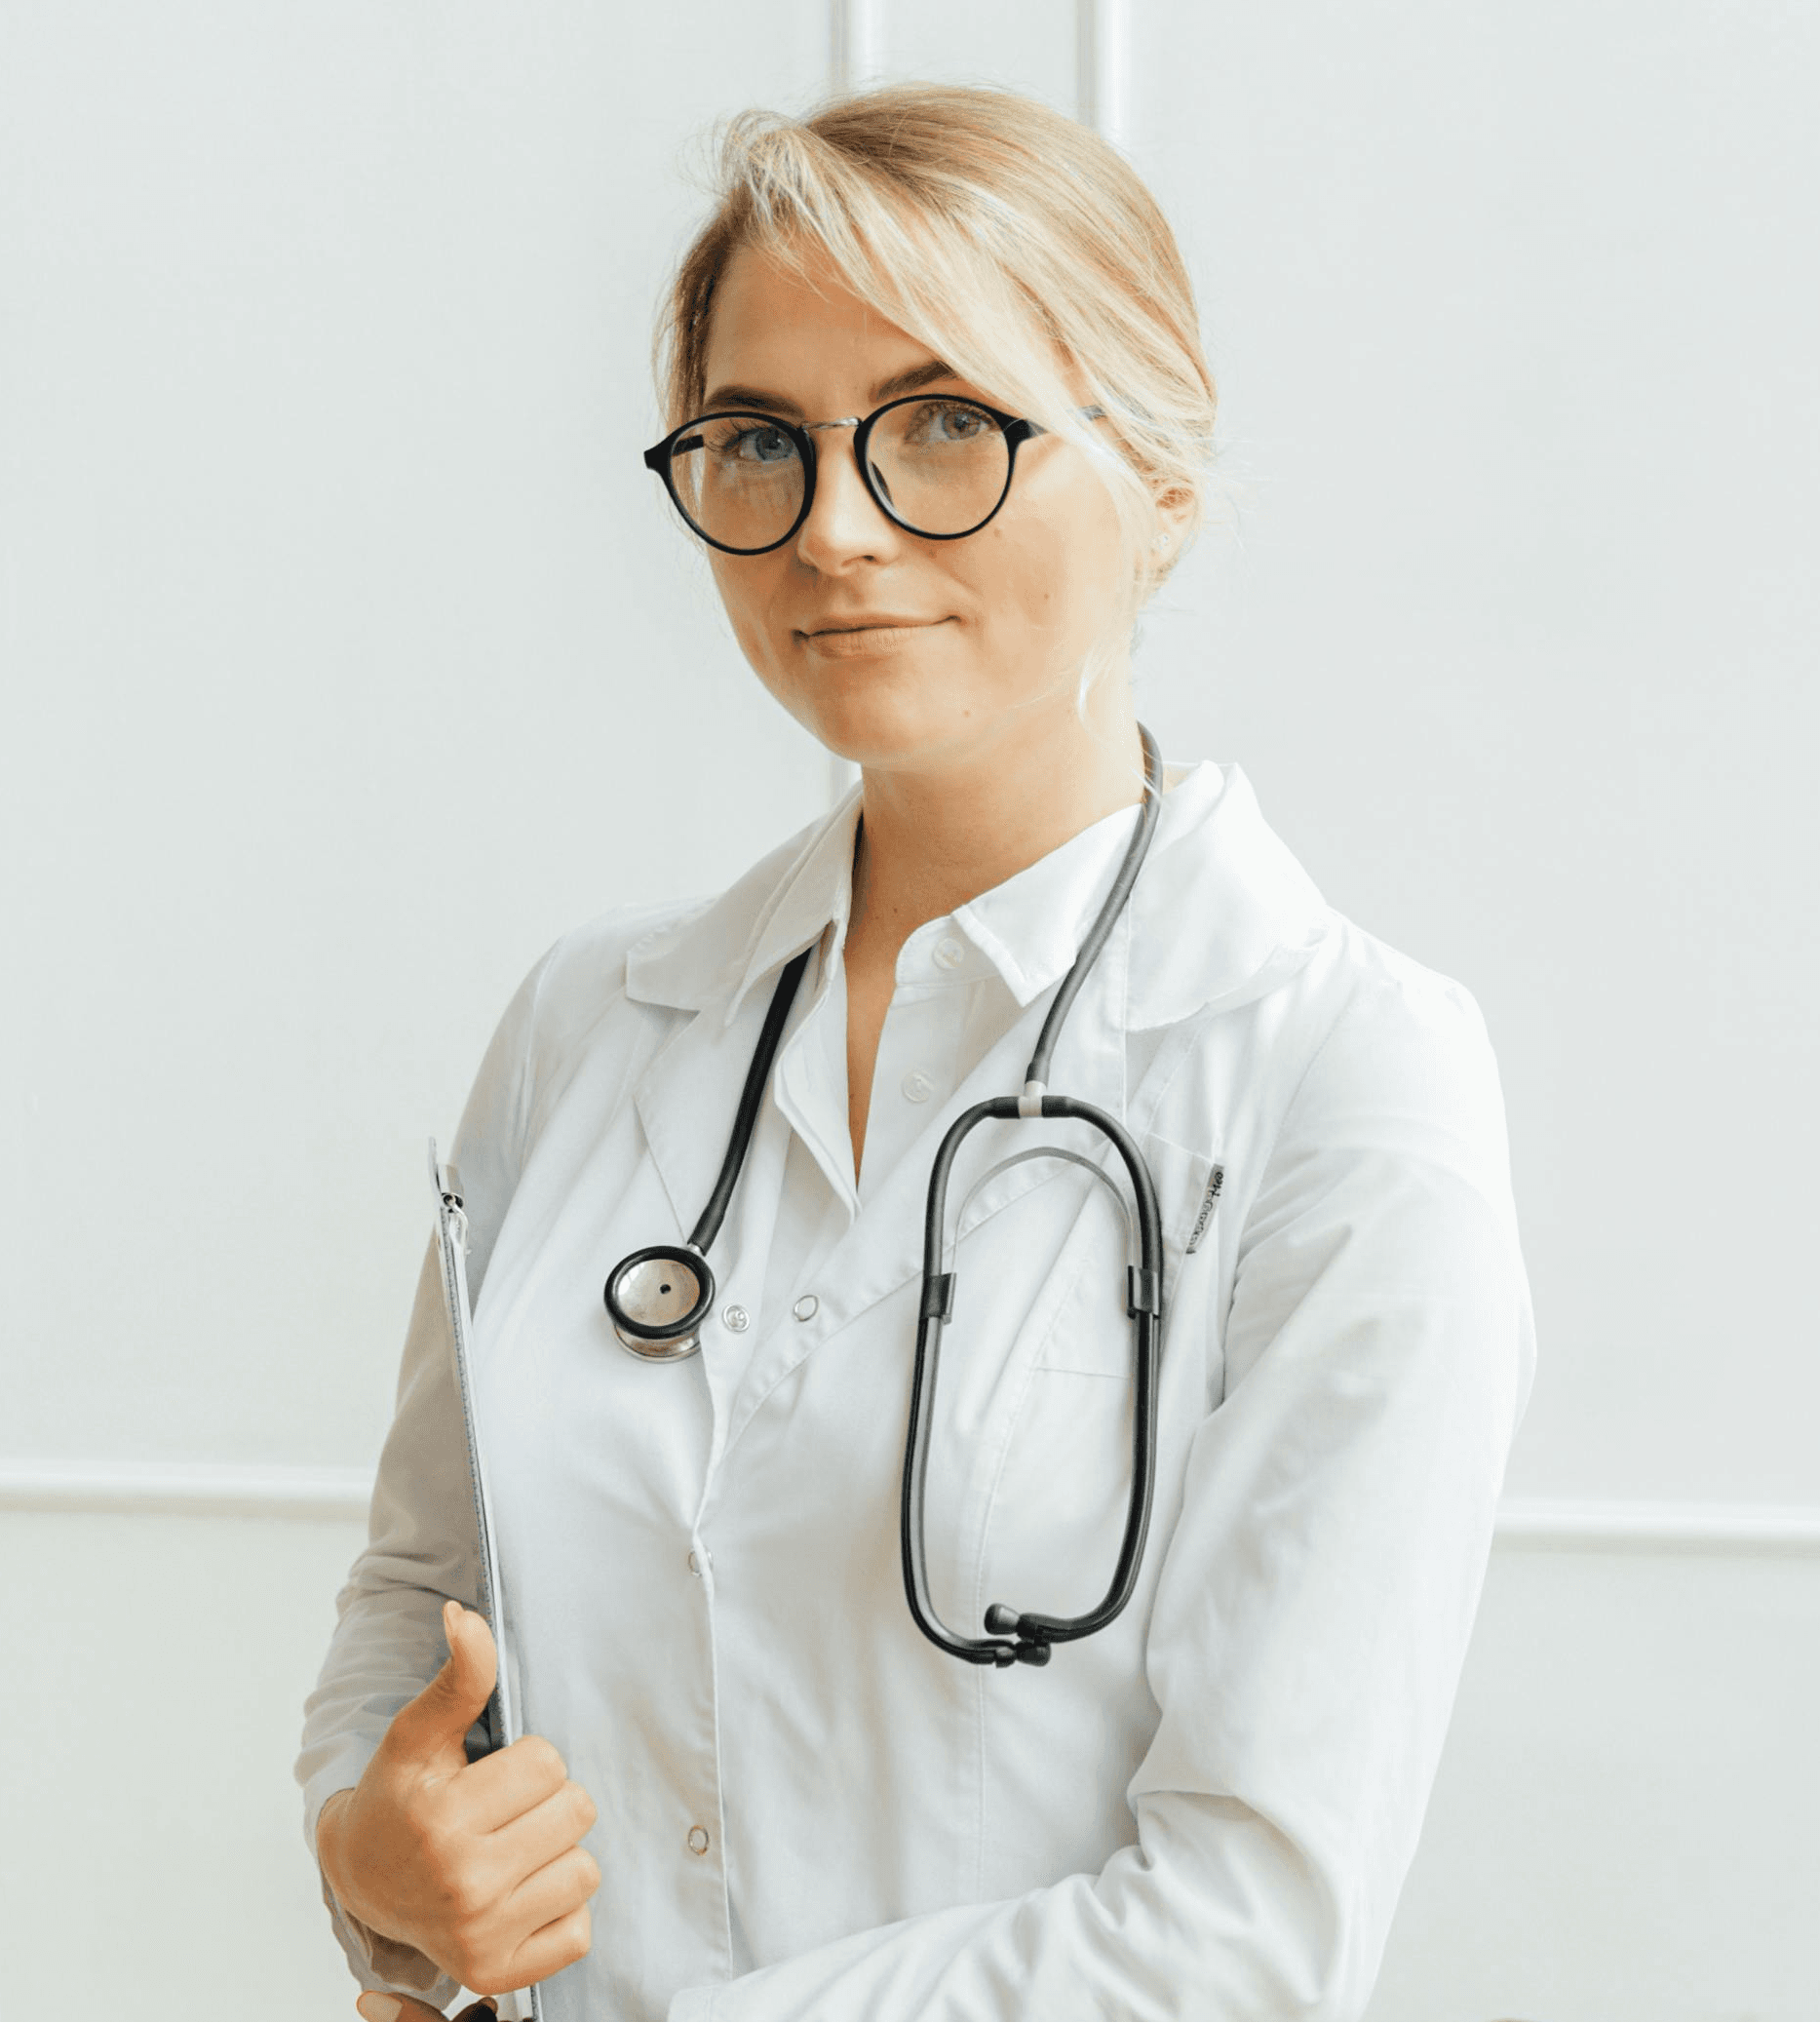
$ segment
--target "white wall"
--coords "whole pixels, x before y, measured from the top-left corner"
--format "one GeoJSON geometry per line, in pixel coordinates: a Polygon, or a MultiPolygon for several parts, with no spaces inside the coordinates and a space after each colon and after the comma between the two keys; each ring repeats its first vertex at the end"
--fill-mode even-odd
{"type": "Polygon", "coordinates": [[[1272,816],[1336,904],[1478,993],[1499,1050],[1544,1359],[1512,1485],[1529,1494],[1820,1501],[1820,1294],[1794,1271],[1820,1224],[1820,1170],[1805,1145],[1820,1109],[1812,1007],[1820,988],[1820,825],[1809,774],[1820,728],[1820,492],[1819,10],[1629,0],[1535,0],[1523,6],[1295,4],[1287,7],[1136,7],[1134,149],[1192,249],[1243,500],[1243,545],[1207,543],[1152,626],[1155,711],[1180,743],[1240,758],[1272,816]]]}
{"type": "MultiPolygon", "coordinates": [[[[618,899],[712,888],[822,803],[825,759],[756,690],[636,453],[658,433],[645,365],[651,301],[699,200],[681,173],[691,136],[743,103],[811,100],[835,55],[824,0],[686,0],[657,8],[65,3],[0,11],[0,848],[8,957],[0,1019],[19,1076],[0,1190],[9,1234],[0,1455],[0,1609],[33,1664],[9,1666],[0,1935],[19,2003],[202,2018],[327,2014],[348,1992],[312,1902],[287,1765],[355,1528],[342,1513],[378,1446],[426,1215],[421,1140],[448,1132],[489,1026],[523,969],[562,926],[618,899]],[[240,1501],[177,1515],[235,1468],[240,1501]],[[225,1935],[204,1938],[185,1911],[216,1902],[225,1935]]],[[[1820,1330],[1796,1260],[1812,1247],[1817,819],[1802,772],[1815,733],[1820,309],[1814,266],[1816,10],[1676,4],[1235,8],[1101,0],[1096,22],[1037,0],[847,7],[852,70],[1000,79],[1072,105],[1081,42],[1101,50],[1097,102],[1180,225],[1210,330],[1235,530],[1212,529],[1145,622],[1143,710],[1174,754],[1239,758],[1281,831],[1345,911],[1478,993],[1500,1052],[1543,1359],[1458,1719],[1373,2022],[1810,2019],[1820,1758],[1801,1711],[1820,1697],[1820,1330]],[[1637,1532],[1646,1550],[1534,1549],[1549,1526],[1583,1543],[1637,1532]]]]}

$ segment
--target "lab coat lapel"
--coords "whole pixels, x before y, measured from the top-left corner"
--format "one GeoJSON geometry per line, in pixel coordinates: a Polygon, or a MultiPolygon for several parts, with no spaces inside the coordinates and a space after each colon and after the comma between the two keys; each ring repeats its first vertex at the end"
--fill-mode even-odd
{"type": "MultiPolygon", "coordinates": [[[[700,1012],[681,1029],[641,1077],[634,1098],[648,1150],[675,1218],[675,1231],[625,1231],[628,1247],[688,1238],[714,1188],[771,994],[769,987],[752,992],[729,1026],[716,1006],[700,1012]]],[[[721,1228],[709,1248],[708,1261],[716,1282],[716,1309],[704,1324],[701,1362],[715,1420],[707,1462],[710,1479],[727,1443],[735,1401],[745,1377],[748,1357],[722,1330],[719,1316],[733,1303],[755,1309],[779,1209],[788,1134],[766,1095],[721,1228]]]]}
{"type": "Polygon", "coordinates": [[[635,1090],[635,1103],[645,1141],[675,1217],[674,1232],[657,1231],[641,1239],[648,1243],[685,1240],[705,1207],[719,1170],[745,1076],[762,1024],[763,1000],[749,1001],[730,1028],[710,1008],[685,1019],[641,1075],[635,1090]]]}

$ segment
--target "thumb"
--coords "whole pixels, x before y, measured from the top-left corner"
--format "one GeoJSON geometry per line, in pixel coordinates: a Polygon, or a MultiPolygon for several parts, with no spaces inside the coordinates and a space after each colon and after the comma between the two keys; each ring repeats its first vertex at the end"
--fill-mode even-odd
{"type": "MultiPolygon", "coordinates": [[[[407,1996],[403,1997],[386,1993],[368,1992],[358,1998],[355,2007],[366,2022],[444,2022],[443,2012],[407,1996]]],[[[478,2018],[478,2022],[489,2022],[496,2011],[492,2001],[475,2003],[456,2018],[456,2022],[470,2022],[470,2018],[478,2018]]]]}
{"type": "Polygon", "coordinates": [[[406,1756],[447,1772],[465,1765],[464,1736],[487,1705],[496,1678],[496,1651],[485,1618],[451,1600],[445,1605],[444,1625],[449,1653],[446,1661],[421,1692],[395,1717],[388,1736],[406,1756]]]}

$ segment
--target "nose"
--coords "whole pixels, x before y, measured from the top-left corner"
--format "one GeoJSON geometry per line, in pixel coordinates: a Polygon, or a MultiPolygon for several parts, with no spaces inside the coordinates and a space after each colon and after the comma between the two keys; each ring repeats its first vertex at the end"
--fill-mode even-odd
{"type": "Polygon", "coordinates": [[[852,422],[817,423],[815,432],[829,431],[818,444],[814,500],[794,541],[798,560],[820,573],[838,573],[862,561],[883,561],[897,556],[905,536],[871,495],[861,476],[853,448],[852,422]]]}

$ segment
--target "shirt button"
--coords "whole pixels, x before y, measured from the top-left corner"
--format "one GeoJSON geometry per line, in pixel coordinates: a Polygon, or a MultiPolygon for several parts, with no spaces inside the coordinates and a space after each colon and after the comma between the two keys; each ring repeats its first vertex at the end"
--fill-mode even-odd
{"type": "Polygon", "coordinates": [[[942,968],[951,970],[958,967],[964,959],[966,951],[962,942],[950,936],[938,941],[933,953],[933,960],[942,968]]]}
{"type": "Polygon", "coordinates": [[[750,1326],[750,1316],[747,1310],[735,1303],[724,1309],[722,1316],[723,1323],[727,1330],[734,1333],[743,1333],[750,1326]]]}
{"type": "Polygon", "coordinates": [[[914,1069],[906,1074],[901,1084],[902,1095],[910,1102],[919,1104],[927,1101],[934,1091],[934,1081],[926,1071],[920,1069],[914,1069]]]}
{"type": "Polygon", "coordinates": [[[819,1302],[815,1295],[805,1295],[794,1303],[792,1310],[794,1317],[798,1322],[806,1322],[812,1319],[819,1309],[819,1302]]]}
{"type": "Polygon", "coordinates": [[[702,1576],[703,1569],[700,1556],[695,1550],[690,1550],[687,1556],[687,1563],[688,1569],[692,1575],[698,1577],[702,1576]]]}
{"type": "Polygon", "coordinates": [[[710,1844],[709,1835],[705,1829],[698,1825],[691,1828],[687,1837],[687,1845],[690,1851],[699,1856],[707,1853],[710,1844]]]}

